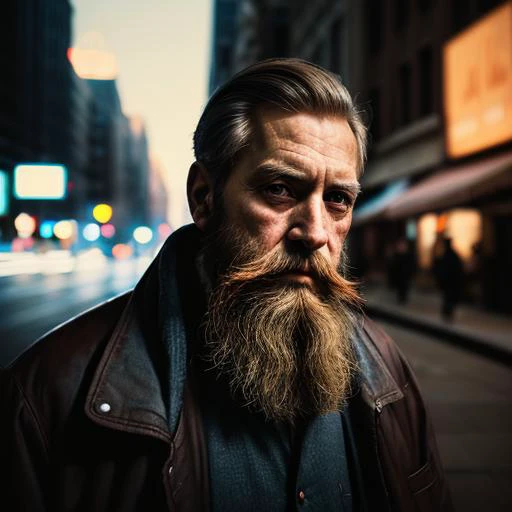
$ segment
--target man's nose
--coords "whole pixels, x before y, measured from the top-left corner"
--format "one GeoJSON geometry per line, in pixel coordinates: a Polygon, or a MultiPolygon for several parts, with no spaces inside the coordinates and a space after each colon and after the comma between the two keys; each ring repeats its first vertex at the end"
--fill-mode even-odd
{"type": "Polygon", "coordinates": [[[323,199],[312,199],[297,206],[294,214],[291,219],[291,226],[287,236],[289,241],[301,244],[310,251],[316,251],[328,243],[328,234],[325,215],[326,215],[323,199]]]}

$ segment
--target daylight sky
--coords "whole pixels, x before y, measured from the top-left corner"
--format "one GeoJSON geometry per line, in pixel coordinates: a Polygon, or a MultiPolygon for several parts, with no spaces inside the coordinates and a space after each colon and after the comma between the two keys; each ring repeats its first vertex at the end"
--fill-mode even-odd
{"type": "Polygon", "coordinates": [[[190,220],[185,197],[185,186],[188,169],[193,160],[192,147],[192,134],[207,97],[207,87],[211,22],[211,0],[71,0],[74,7],[73,34],[73,46],[80,46],[82,40],[91,40],[91,32],[96,33],[92,40],[104,42],[105,49],[114,53],[117,59],[119,71],[117,82],[124,112],[128,115],[139,115],[145,120],[150,146],[150,152],[163,164],[169,195],[169,219],[174,228],[190,220]]]}

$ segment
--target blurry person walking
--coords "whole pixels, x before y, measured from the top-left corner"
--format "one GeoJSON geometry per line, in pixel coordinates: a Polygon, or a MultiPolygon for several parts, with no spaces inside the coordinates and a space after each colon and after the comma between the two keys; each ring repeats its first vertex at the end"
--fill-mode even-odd
{"type": "Polygon", "coordinates": [[[442,299],[441,314],[444,320],[451,321],[453,318],[455,308],[460,299],[463,286],[463,278],[464,274],[462,260],[452,246],[452,238],[446,237],[441,239],[441,249],[440,254],[435,255],[433,268],[434,274],[442,295],[442,299]]]}
{"type": "Polygon", "coordinates": [[[397,241],[393,255],[390,262],[389,274],[392,287],[396,290],[397,298],[397,302],[400,304],[405,304],[407,303],[411,280],[414,275],[416,269],[416,265],[414,255],[407,240],[402,238],[397,241]]]}

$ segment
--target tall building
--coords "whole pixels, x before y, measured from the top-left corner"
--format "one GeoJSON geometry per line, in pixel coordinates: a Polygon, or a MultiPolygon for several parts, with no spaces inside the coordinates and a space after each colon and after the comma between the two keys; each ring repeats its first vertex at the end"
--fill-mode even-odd
{"type": "Polygon", "coordinates": [[[16,200],[12,193],[13,170],[16,165],[24,162],[65,164],[69,170],[71,183],[75,179],[77,171],[74,164],[77,158],[69,129],[70,118],[73,114],[73,72],[66,55],[70,43],[72,6],[68,0],[57,0],[50,2],[43,0],[9,0],[2,5],[0,20],[0,47],[2,51],[2,78],[0,82],[0,169],[7,173],[10,193],[10,212],[0,220],[4,241],[13,237],[12,220],[22,210],[39,215],[71,215],[77,206],[72,192],[65,200],[49,202],[16,200]]]}
{"type": "Polygon", "coordinates": [[[213,19],[210,66],[209,89],[210,94],[229,77],[231,76],[233,67],[235,35],[235,28],[238,4],[238,0],[214,0],[213,13],[213,19]]]}
{"type": "Polygon", "coordinates": [[[214,4],[214,19],[212,49],[210,72],[210,93],[234,74],[245,67],[261,59],[273,57],[288,57],[290,53],[290,0],[216,0],[214,4]]]}

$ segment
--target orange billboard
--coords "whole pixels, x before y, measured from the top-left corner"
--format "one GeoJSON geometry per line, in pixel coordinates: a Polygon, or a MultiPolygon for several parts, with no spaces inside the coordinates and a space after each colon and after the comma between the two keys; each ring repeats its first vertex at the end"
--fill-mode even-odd
{"type": "Polygon", "coordinates": [[[461,157],[507,141],[512,140],[512,1],[509,1],[448,42],[443,50],[444,102],[446,129],[446,146],[448,156],[452,158],[461,157]]]}

